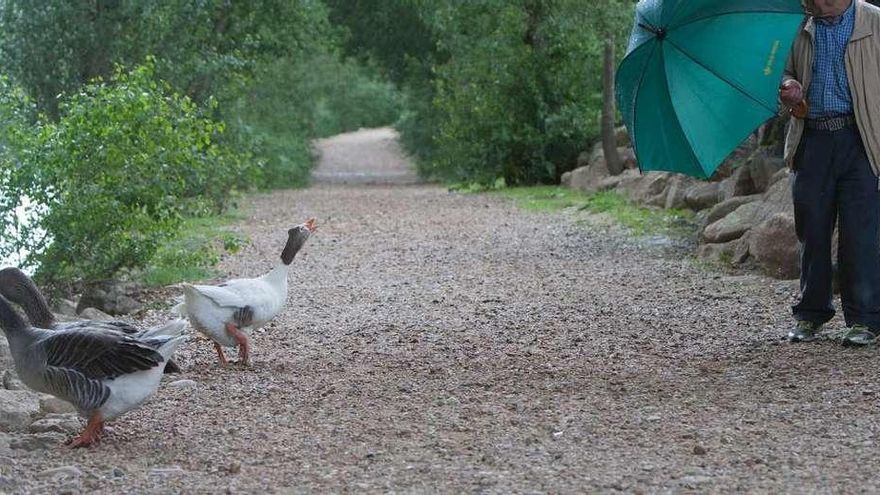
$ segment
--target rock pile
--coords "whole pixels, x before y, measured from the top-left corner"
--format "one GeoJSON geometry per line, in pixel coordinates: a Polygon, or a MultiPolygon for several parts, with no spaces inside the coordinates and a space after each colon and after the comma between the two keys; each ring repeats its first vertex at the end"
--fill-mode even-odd
{"type": "Polygon", "coordinates": [[[789,173],[782,160],[770,151],[756,146],[754,140],[748,141],[724,163],[710,180],[700,180],[678,174],[663,172],[640,173],[624,130],[618,130],[619,150],[627,169],[618,176],[609,176],[600,143],[579,158],[579,168],[562,175],[563,185],[587,192],[615,190],[640,205],[662,208],[690,209],[697,212],[700,243],[697,252],[698,257],[738,265],[749,264],[758,266],[769,275],[783,279],[797,278],[799,274],[799,247],[795,232],[789,173]]]}

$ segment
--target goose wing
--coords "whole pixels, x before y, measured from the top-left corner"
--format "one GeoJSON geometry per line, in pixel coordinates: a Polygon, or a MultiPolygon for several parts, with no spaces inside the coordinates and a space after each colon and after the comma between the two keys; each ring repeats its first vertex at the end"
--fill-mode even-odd
{"type": "Polygon", "coordinates": [[[238,288],[239,283],[234,283],[242,281],[231,281],[220,286],[191,286],[194,291],[210,300],[215,304],[221,307],[240,308],[248,306],[248,303],[237,290],[233,290],[233,287],[238,288]]]}
{"type": "Polygon", "coordinates": [[[157,350],[158,342],[138,340],[118,331],[88,327],[53,332],[39,342],[45,354],[47,367],[73,371],[81,374],[88,379],[111,379],[126,374],[153,368],[163,362],[164,358],[157,350]]]}

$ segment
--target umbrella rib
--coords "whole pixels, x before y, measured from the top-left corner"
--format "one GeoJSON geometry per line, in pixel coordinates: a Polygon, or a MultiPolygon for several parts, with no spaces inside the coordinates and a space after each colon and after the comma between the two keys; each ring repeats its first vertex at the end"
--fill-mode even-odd
{"type": "Polygon", "coordinates": [[[739,85],[725,77],[724,77],[703,63],[692,56],[675,43],[667,38],[669,44],[688,58],[708,72],[726,83],[748,98],[756,103],[763,108],[767,110],[772,114],[776,113],[777,109],[770,107],[750,94],[739,85]]]}

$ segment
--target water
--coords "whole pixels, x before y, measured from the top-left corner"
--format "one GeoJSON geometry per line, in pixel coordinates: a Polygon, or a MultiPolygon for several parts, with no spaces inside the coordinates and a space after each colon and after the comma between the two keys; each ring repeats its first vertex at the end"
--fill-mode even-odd
{"type": "MultiPolygon", "coordinates": [[[[16,208],[15,213],[19,223],[26,225],[37,212],[37,205],[30,201],[26,196],[22,200],[20,205],[16,208]]],[[[21,266],[24,260],[29,253],[25,249],[6,257],[0,256],[0,267],[13,266],[20,267],[23,271],[29,275],[33,275],[33,267],[27,268],[21,266]]],[[[6,230],[0,243],[4,242],[6,239],[13,238],[18,235],[19,232],[6,230]]],[[[45,231],[39,230],[34,233],[37,235],[43,235],[45,231]]]]}

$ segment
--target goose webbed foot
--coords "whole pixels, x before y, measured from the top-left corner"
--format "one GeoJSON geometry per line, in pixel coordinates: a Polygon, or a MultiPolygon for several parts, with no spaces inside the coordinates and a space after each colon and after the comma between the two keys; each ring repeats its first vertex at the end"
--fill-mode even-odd
{"type": "Polygon", "coordinates": [[[95,413],[89,418],[85,429],[79,436],[72,439],[67,445],[71,449],[91,446],[99,442],[104,430],[104,421],[100,413],[95,413]]]}

